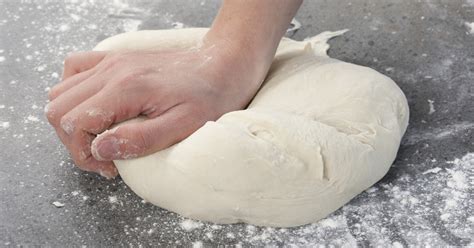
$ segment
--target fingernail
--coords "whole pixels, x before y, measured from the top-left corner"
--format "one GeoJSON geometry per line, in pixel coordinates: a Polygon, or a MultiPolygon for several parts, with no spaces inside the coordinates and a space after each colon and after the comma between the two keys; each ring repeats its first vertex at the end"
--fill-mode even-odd
{"type": "Polygon", "coordinates": [[[118,174],[117,173],[115,168],[114,171],[103,170],[99,170],[99,174],[103,177],[105,177],[107,179],[111,179],[116,178],[114,177],[118,174]]]}
{"type": "Polygon", "coordinates": [[[60,123],[60,125],[64,132],[69,135],[74,131],[74,126],[71,120],[66,119],[62,119],[60,123]]]}
{"type": "Polygon", "coordinates": [[[99,141],[95,144],[93,144],[92,151],[93,154],[96,159],[100,161],[108,161],[119,158],[120,154],[119,146],[117,141],[115,137],[108,137],[99,141]]]}

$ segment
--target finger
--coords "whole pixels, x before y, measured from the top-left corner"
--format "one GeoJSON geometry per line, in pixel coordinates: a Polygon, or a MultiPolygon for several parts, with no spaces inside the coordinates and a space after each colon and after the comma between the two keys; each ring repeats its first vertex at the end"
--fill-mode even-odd
{"type": "Polygon", "coordinates": [[[115,166],[113,162],[109,161],[100,161],[96,160],[93,156],[90,156],[86,164],[90,167],[87,168],[91,170],[89,171],[95,172],[104,177],[108,179],[112,179],[116,177],[118,175],[118,171],[115,166]]]}
{"type": "Polygon", "coordinates": [[[86,71],[94,67],[103,60],[107,53],[103,51],[89,51],[85,52],[78,52],[69,54],[66,58],[64,63],[64,67],[62,79],[64,80],[75,74],[86,71]]]}
{"type": "Polygon", "coordinates": [[[67,142],[69,143],[68,148],[75,163],[79,168],[86,171],[95,172],[108,179],[113,178],[118,174],[117,170],[115,166],[112,162],[108,161],[99,161],[94,158],[91,153],[91,142],[96,136],[88,133],[81,133],[77,132],[67,137],[69,141],[67,142]]]}
{"type": "Polygon", "coordinates": [[[103,88],[104,82],[97,78],[99,77],[92,76],[85,81],[74,87],[74,90],[67,91],[60,95],[48,104],[45,108],[45,112],[49,122],[55,127],[59,127],[61,118],[67,113],[71,111],[72,109],[91,97],[101,90],[103,88]]]}
{"type": "Polygon", "coordinates": [[[91,150],[94,157],[98,160],[106,160],[127,159],[145,155],[164,149],[182,140],[187,137],[200,127],[206,122],[206,118],[193,118],[188,115],[191,111],[183,103],[170,109],[156,118],[127,123],[104,133],[100,135],[93,141],[91,150]]]}
{"type": "Polygon", "coordinates": [[[48,104],[45,109],[48,120],[55,129],[60,139],[70,152],[72,158],[77,166],[82,169],[88,171],[93,171],[110,178],[116,175],[116,170],[113,164],[109,163],[100,163],[91,156],[90,147],[90,143],[94,137],[83,134],[80,140],[76,137],[71,137],[70,134],[64,131],[64,124],[61,126],[61,120],[63,116],[76,106],[100,90],[102,84],[90,82],[92,83],[85,82],[76,86],[76,90],[65,92],[48,104]],[[79,143],[76,143],[78,140],[83,141],[79,143]]]}
{"type": "Polygon", "coordinates": [[[62,117],[60,121],[60,126],[70,139],[71,149],[70,149],[72,156],[76,159],[78,163],[83,165],[88,162],[91,152],[91,143],[96,134],[101,133],[108,128],[115,122],[120,122],[138,116],[142,111],[142,107],[145,100],[143,97],[139,98],[130,98],[127,93],[117,94],[111,90],[107,91],[104,90],[91,97],[74,108],[62,117]]]}
{"type": "MultiPolygon", "coordinates": [[[[102,176],[108,179],[114,178],[118,175],[118,171],[113,163],[107,162],[98,161],[92,156],[90,152],[84,153],[79,157],[74,156],[71,152],[71,156],[77,166],[82,170],[92,172],[96,172],[102,176]]],[[[55,128],[56,132],[62,143],[66,146],[69,151],[76,149],[73,144],[70,143],[70,137],[60,128],[55,128]]],[[[94,137],[90,137],[91,141],[94,137]]]]}
{"type": "Polygon", "coordinates": [[[75,132],[87,132],[93,134],[97,134],[101,133],[111,126],[112,124],[136,117],[142,112],[145,99],[144,97],[129,97],[128,92],[117,93],[113,90],[102,90],[81,103],[72,109],[63,116],[60,121],[60,125],[66,133],[70,135],[75,132]]]}
{"type": "Polygon", "coordinates": [[[91,69],[86,71],[85,71],[71,76],[66,79],[58,84],[55,85],[48,93],[48,97],[50,101],[52,101],[58,97],[58,96],[77,85],[84,81],[90,77],[95,73],[95,70],[91,69]]]}

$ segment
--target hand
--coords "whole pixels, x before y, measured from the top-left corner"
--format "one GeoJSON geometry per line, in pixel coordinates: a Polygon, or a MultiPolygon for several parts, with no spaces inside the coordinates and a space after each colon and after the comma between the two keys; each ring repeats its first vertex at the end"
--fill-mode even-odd
{"type": "Polygon", "coordinates": [[[223,41],[213,42],[206,39],[202,47],[184,50],[104,52],[83,52],[70,55],[65,62],[62,82],[54,87],[49,94],[50,103],[47,107],[46,115],[61,140],[70,152],[75,164],[84,170],[96,172],[108,178],[116,177],[117,171],[111,160],[132,158],[152,153],[168,147],[184,139],[208,121],[215,120],[225,113],[244,108],[255,94],[265,74],[265,70],[257,66],[243,56],[239,50],[223,41]],[[97,136],[115,124],[138,116],[146,116],[147,121],[128,123],[97,136]]]}

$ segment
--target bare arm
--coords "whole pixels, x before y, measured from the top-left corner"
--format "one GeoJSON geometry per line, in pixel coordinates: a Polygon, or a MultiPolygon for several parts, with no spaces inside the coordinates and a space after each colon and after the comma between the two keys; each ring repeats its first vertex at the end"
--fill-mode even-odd
{"type": "Polygon", "coordinates": [[[255,64],[256,74],[264,77],[269,68],[280,40],[285,33],[303,0],[224,0],[220,10],[213,23],[211,29],[207,35],[207,38],[213,40],[223,40],[234,46],[233,50],[242,56],[245,62],[255,64]]]}

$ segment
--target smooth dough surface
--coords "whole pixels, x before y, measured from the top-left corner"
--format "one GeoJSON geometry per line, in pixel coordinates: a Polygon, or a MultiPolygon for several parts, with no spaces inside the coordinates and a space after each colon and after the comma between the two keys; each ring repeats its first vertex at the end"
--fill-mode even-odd
{"type": "MultiPolygon", "coordinates": [[[[161,207],[191,218],[218,223],[229,223],[244,222],[257,225],[285,227],[296,226],[314,222],[326,216],[375,183],[385,175],[395,158],[401,139],[407,127],[409,111],[406,99],[403,93],[391,79],[369,68],[339,61],[326,56],[327,40],[345,31],[326,32],[302,42],[284,38],[280,43],[273,64],[263,85],[247,109],[228,113],[216,121],[208,122],[189,137],[176,145],[151,155],[135,159],[114,161],[124,182],[143,199],[161,207]]],[[[176,30],[141,31],[122,34],[106,39],[96,46],[95,50],[151,49],[186,48],[198,44],[208,29],[182,29],[176,30]]]]}

